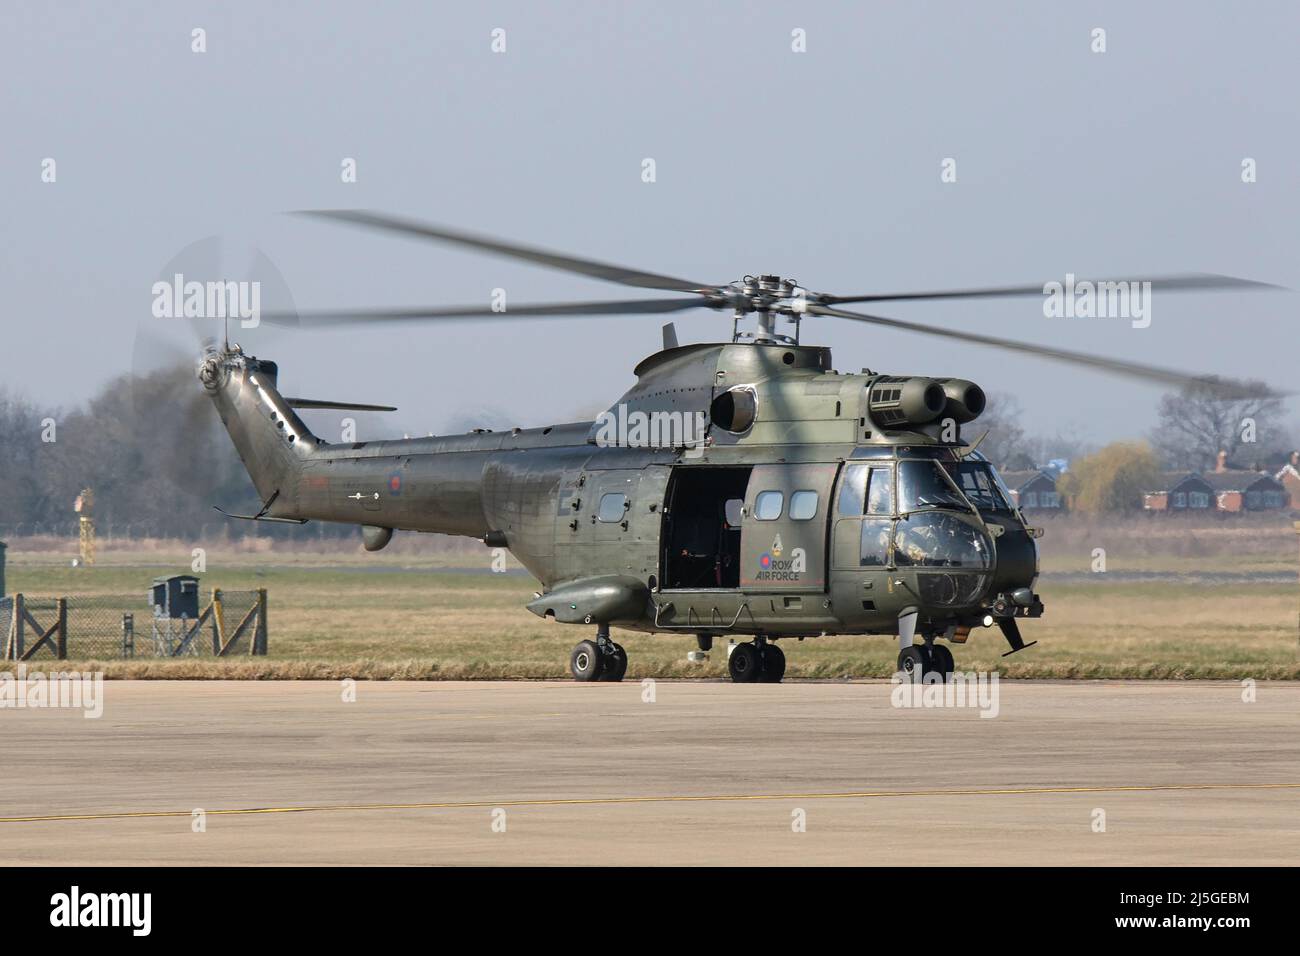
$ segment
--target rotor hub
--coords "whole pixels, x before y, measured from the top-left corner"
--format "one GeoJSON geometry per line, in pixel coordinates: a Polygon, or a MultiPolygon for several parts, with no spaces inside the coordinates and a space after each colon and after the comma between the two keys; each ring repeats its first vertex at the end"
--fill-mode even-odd
{"type": "Polygon", "coordinates": [[[808,295],[795,280],[771,274],[749,275],[719,290],[715,308],[732,307],[734,314],[733,341],[751,338],[757,342],[781,342],[798,345],[798,322],[805,309],[808,295]],[[775,330],[776,315],[788,316],[796,325],[794,337],[778,334],[775,330]],[[740,320],[750,313],[758,313],[758,329],[752,332],[741,332],[738,326],[740,320]]]}
{"type": "Polygon", "coordinates": [[[797,297],[802,291],[796,281],[775,275],[766,274],[757,276],[747,275],[741,280],[732,283],[723,290],[728,304],[741,314],[752,312],[774,312],[787,313],[794,310],[788,305],[788,300],[797,297]]]}

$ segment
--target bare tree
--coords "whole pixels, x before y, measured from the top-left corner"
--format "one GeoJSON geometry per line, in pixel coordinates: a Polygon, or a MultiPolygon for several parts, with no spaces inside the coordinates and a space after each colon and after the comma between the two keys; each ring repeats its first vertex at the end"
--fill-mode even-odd
{"type": "Polygon", "coordinates": [[[990,393],[987,397],[986,410],[974,423],[965,427],[964,431],[973,439],[983,432],[988,432],[979,445],[979,450],[1001,470],[1016,470],[1034,468],[1036,464],[1032,457],[1021,422],[1023,418],[1023,407],[1014,396],[1004,393],[990,393]]]}
{"type": "Polygon", "coordinates": [[[1255,467],[1287,447],[1290,437],[1283,421],[1283,403],[1279,397],[1269,397],[1262,383],[1258,383],[1261,397],[1222,399],[1211,385],[1198,383],[1160,398],[1157,425],[1150,435],[1150,441],[1168,467],[1177,469],[1204,470],[1213,468],[1219,451],[1227,451],[1229,461],[1244,467],[1255,467]]]}

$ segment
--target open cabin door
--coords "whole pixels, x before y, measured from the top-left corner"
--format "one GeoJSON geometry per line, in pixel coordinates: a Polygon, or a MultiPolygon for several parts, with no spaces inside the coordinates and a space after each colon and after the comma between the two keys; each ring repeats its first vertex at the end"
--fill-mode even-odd
{"type": "Polygon", "coordinates": [[[747,467],[679,466],[673,469],[666,496],[662,527],[661,588],[668,590],[705,590],[736,589],[740,585],[742,512],[751,469],[747,467]]]}

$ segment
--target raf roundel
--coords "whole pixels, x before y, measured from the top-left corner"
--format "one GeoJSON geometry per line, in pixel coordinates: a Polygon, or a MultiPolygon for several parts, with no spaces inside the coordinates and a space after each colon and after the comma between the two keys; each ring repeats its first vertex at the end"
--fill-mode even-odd
{"type": "Polygon", "coordinates": [[[388,487],[391,494],[396,495],[400,495],[402,486],[402,483],[400,474],[394,473],[388,478],[388,487]]]}

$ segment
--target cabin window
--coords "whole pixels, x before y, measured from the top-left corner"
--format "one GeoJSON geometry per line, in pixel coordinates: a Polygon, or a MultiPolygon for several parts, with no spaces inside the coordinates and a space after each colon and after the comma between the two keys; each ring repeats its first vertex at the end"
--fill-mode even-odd
{"type": "Polygon", "coordinates": [[[1188,508],[1204,509],[1210,507],[1210,497],[1208,493],[1200,492],[1189,492],[1187,495],[1188,508]]]}
{"type": "Polygon", "coordinates": [[[724,509],[725,523],[729,529],[735,529],[740,527],[743,516],[743,499],[739,498],[727,499],[724,505],[724,509]]]}
{"type": "Polygon", "coordinates": [[[759,493],[755,501],[754,516],[757,520],[764,521],[777,520],[781,515],[784,504],[784,494],[780,491],[767,490],[759,493]]]}
{"type": "Polygon", "coordinates": [[[816,516],[818,507],[818,493],[813,490],[800,490],[794,492],[791,497],[789,515],[792,520],[810,520],[816,516]]]}
{"type": "Polygon", "coordinates": [[[1250,509],[1256,509],[1260,507],[1261,499],[1261,494],[1257,491],[1248,491],[1245,496],[1245,506],[1250,509]]]}
{"type": "Polygon", "coordinates": [[[1058,492],[1048,491],[1039,492],[1040,507],[1050,509],[1058,509],[1060,506],[1060,500],[1058,492]]]}
{"type": "Polygon", "coordinates": [[[1267,491],[1263,493],[1264,505],[1268,508],[1277,508],[1282,507],[1283,503],[1281,493],[1276,491],[1267,491]]]}
{"type": "Polygon", "coordinates": [[[627,503],[627,496],[621,493],[610,493],[602,495],[600,500],[597,517],[600,522],[609,523],[615,523],[623,521],[627,503]]]}
{"type": "Polygon", "coordinates": [[[1184,509],[1187,505],[1187,494],[1183,492],[1175,492],[1173,496],[1173,507],[1176,509],[1184,509]]]}
{"type": "Polygon", "coordinates": [[[1038,496],[1036,492],[1030,491],[1022,493],[1022,508],[1038,508],[1038,496]]]}

